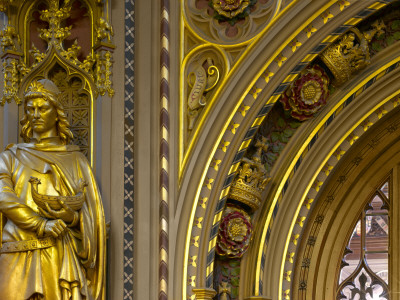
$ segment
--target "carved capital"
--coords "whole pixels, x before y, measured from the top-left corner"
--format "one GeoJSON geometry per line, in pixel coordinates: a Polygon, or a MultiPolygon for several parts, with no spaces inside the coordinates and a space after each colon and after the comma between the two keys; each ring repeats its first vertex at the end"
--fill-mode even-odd
{"type": "Polygon", "coordinates": [[[210,288],[196,288],[192,289],[193,292],[196,296],[195,300],[212,300],[213,298],[217,293],[214,289],[210,288]]]}

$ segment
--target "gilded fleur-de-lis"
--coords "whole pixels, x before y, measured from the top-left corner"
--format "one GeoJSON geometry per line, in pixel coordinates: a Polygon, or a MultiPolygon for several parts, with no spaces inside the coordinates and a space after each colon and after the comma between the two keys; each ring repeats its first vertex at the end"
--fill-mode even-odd
{"type": "Polygon", "coordinates": [[[313,33],[317,31],[317,29],[311,24],[312,25],[308,25],[305,30],[305,32],[308,38],[310,38],[310,37],[312,34],[313,33]]]}
{"type": "Polygon", "coordinates": [[[268,83],[270,79],[270,78],[275,74],[271,72],[267,69],[262,75],[264,78],[266,83],[268,83]]]}
{"type": "Polygon", "coordinates": [[[231,288],[227,282],[222,282],[219,286],[219,292],[218,299],[221,300],[230,300],[231,290],[231,288]]]}
{"type": "Polygon", "coordinates": [[[323,17],[324,23],[325,25],[329,20],[330,19],[334,17],[330,12],[328,9],[327,11],[326,11],[322,14],[321,15],[322,19],[323,17]]]}
{"type": "Polygon", "coordinates": [[[290,48],[291,46],[292,52],[295,52],[297,48],[298,47],[302,45],[297,39],[295,39],[289,44],[290,48]]]}
{"type": "Polygon", "coordinates": [[[338,3],[340,9],[342,12],[344,8],[350,5],[350,2],[346,0],[339,0],[338,3]]]}

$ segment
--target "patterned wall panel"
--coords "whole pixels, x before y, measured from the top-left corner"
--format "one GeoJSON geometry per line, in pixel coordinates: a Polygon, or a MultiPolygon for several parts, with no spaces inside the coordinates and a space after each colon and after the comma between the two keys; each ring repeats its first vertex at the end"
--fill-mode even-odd
{"type": "Polygon", "coordinates": [[[134,221],[133,217],[134,213],[134,168],[133,161],[134,129],[134,41],[135,23],[134,16],[135,0],[126,0],[125,3],[125,92],[124,97],[125,101],[124,134],[124,277],[124,288],[123,299],[134,299],[133,295],[134,265],[133,259],[134,251],[134,221]]]}
{"type": "Polygon", "coordinates": [[[49,78],[57,85],[61,92],[61,102],[64,108],[74,136],[72,143],[79,146],[81,150],[90,161],[91,156],[91,130],[90,126],[91,122],[91,99],[88,92],[84,90],[83,82],[80,78],[76,77],[69,78],[66,71],[62,68],[58,68],[49,74],[49,78]]]}

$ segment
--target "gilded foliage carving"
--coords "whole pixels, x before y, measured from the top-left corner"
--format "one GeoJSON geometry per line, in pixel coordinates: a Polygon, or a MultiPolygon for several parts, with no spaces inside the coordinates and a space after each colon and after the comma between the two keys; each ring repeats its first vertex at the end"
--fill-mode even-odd
{"type": "Polygon", "coordinates": [[[9,55],[3,58],[3,69],[4,83],[3,96],[0,101],[0,105],[4,105],[5,102],[10,102],[14,99],[17,104],[21,104],[21,100],[18,94],[19,81],[18,80],[18,59],[19,59],[18,55],[9,55]]]}
{"type": "Polygon", "coordinates": [[[112,55],[114,47],[112,43],[113,29],[107,18],[103,17],[103,11],[99,1],[65,0],[40,0],[29,6],[22,0],[15,0],[3,5],[8,18],[8,23],[0,35],[3,54],[3,64],[4,72],[8,77],[13,76],[13,82],[5,76],[4,85],[4,95],[0,103],[9,102],[14,99],[19,104],[17,94],[24,81],[42,68],[46,67],[54,57],[62,64],[74,68],[84,76],[94,86],[93,91],[103,95],[107,93],[112,97],[114,93],[112,86],[112,55]],[[90,20],[98,20],[96,23],[90,20]]]}
{"type": "Polygon", "coordinates": [[[16,31],[15,27],[10,26],[6,26],[0,33],[1,41],[1,46],[3,53],[7,50],[17,51],[16,44],[20,43],[19,37],[16,31]]]}
{"type": "MultiPolygon", "coordinates": [[[[376,18],[383,21],[385,25],[385,31],[380,34],[376,34],[372,39],[370,43],[370,55],[372,56],[384,49],[400,41],[400,2],[396,2],[392,4],[392,8],[389,13],[379,13],[376,18]]],[[[369,28],[369,24],[371,23],[367,23],[360,26],[361,30],[369,28]]]]}

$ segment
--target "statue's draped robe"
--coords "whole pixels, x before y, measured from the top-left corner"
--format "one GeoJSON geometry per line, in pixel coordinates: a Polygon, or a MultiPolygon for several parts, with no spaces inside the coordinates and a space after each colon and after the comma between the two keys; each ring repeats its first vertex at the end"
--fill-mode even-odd
{"type": "Polygon", "coordinates": [[[56,239],[56,245],[48,248],[21,252],[0,254],[0,299],[19,300],[42,298],[51,300],[78,299],[104,299],[105,275],[105,228],[103,207],[97,185],[88,162],[84,155],[78,151],[78,147],[58,145],[45,146],[30,144],[19,144],[10,147],[0,154],[0,210],[7,219],[3,229],[3,242],[25,241],[38,239],[37,233],[39,228],[46,220],[39,215],[38,208],[32,199],[31,192],[31,184],[27,182],[31,176],[39,178],[41,182],[38,187],[39,194],[58,195],[75,195],[78,191],[78,182],[81,177],[89,184],[85,189],[85,202],[79,213],[80,219],[78,224],[73,228],[68,228],[65,235],[56,239]]]}

